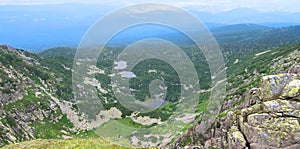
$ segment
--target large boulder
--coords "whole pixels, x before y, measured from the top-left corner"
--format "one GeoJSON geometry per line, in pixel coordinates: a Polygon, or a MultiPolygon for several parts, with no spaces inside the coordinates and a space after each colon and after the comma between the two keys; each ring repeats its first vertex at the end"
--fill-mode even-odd
{"type": "Polygon", "coordinates": [[[284,87],[289,83],[297,78],[297,75],[295,74],[291,74],[285,73],[287,74],[271,75],[270,75],[262,77],[261,82],[261,99],[268,100],[275,99],[279,97],[283,92],[284,87]]]}

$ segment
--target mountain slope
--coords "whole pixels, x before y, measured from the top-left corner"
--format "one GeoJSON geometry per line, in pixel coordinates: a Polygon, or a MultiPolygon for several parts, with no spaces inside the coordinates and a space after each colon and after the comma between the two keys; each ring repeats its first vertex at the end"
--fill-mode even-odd
{"type": "Polygon", "coordinates": [[[231,68],[228,78],[228,94],[222,105],[222,109],[221,113],[208,119],[202,119],[174,142],[169,147],[188,147],[195,146],[207,148],[285,148],[300,148],[300,140],[299,136],[300,132],[300,110],[300,57],[299,44],[297,44],[277,49],[273,49],[267,52],[259,53],[253,55],[245,61],[237,63],[235,67],[231,68]],[[207,129],[203,129],[206,124],[213,124],[207,129]]]}
{"type": "MultiPolygon", "coordinates": [[[[22,50],[16,49],[6,45],[0,45],[0,70],[1,68],[0,77],[0,131],[1,135],[0,140],[1,145],[40,138],[45,139],[61,139],[68,138],[97,136],[91,131],[86,132],[82,129],[92,129],[93,127],[87,125],[83,118],[79,116],[75,105],[71,102],[72,96],[71,83],[72,59],[61,57],[40,57],[22,50]]],[[[299,43],[281,48],[271,49],[267,51],[244,55],[244,59],[237,57],[232,57],[228,63],[228,94],[222,107],[223,112],[217,115],[217,120],[212,127],[216,133],[220,133],[220,127],[232,125],[222,119],[232,111],[249,108],[256,101],[250,97],[247,91],[254,87],[258,87],[260,78],[265,75],[276,74],[287,72],[296,74],[300,72],[299,67],[299,43]],[[239,59],[236,63],[234,58],[239,59]]],[[[210,133],[212,130],[198,130],[200,125],[196,125],[187,132],[193,134],[191,140],[184,136],[175,141],[181,146],[190,145],[203,145],[208,141],[213,142],[214,138],[219,138],[210,133]],[[187,138],[184,142],[182,138],[187,138]],[[197,128],[197,130],[192,129],[197,128]]],[[[109,83],[102,83],[108,80],[107,76],[111,74],[109,70],[114,62],[110,60],[93,67],[92,72],[101,73],[96,78],[102,82],[101,86],[108,92],[99,91],[100,99],[104,101],[114,99],[111,93],[109,83]]],[[[109,111],[113,107],[121,111],[122,115],[120,119],[117,120],[131,127],[139,128],[146,126],[124,117],[131,115],[130,111],[125,111],[119,103],[115,103],[112,105],[105,105],[109,111]]],[[[166,105],[166,107],[160,108],[152,113],[137,116],[141,117],[160,118],[162,121],[172,114],[172,105],[166,105]]],[[[204,112],[206,108],[207,100],[210,95],[206,93],[200,95],[199,103],[197,112],[204,112]]],[[[139,66],[135,73],[147,73],[147,63],[139,66]]],[[[162,71],[172,72],[163,63],[151,62],[161,67],[162,71]]],[[[177,132],[184,131],[190,126],[188,125],[179,124],[177,132]]],[[[142,98],[148,94],[143,91],[135,91],[135,93],[142,98]]],[[[177,93],[176,87],[170,90],[172,97],[177,93]]],[[[109,51],[106,56],[115,56],[109,51]]],[[[140,79],[151,79],[152,75],[140,79]]],[[[170,79],[174,79],[172,74],[167,76],[170,79]]],[[[246,135],[239,127],[237,130],[246,135]]],[[[109,128],[104,127],[100,130],[106,130],[109,128]]],[[[195,59],[200,57],[194,55],[195,59]]],[[[286,97],[281,100],[288,100],[286,97]]],[[[244,113],[250,115],[254,113],[244,113]]],[[[235,115],[239,118],[239,113],[235,115]]]]}
{"type": "MultiPolygon", "coordinates": [[[[65,101],[69,100],[62,95],[56,94],[58,90],[62,90],[58,87],[63,85],[62,78],[50,71],[51,69],[42,64],[44,60],[35,55],[22,50],[15,49],[6,45],[0,45],[0,70],[1,68],[0,77],[0,112],[0,145],[38,138],[64,138],[75,137],[81,130],[71,122],[70,112],[73,111],[74,117],[76,117],[77,113],[72,107],[72,103],[65,101]]],[[[60,69],[66,71],[62,65],[60,69]]]]}

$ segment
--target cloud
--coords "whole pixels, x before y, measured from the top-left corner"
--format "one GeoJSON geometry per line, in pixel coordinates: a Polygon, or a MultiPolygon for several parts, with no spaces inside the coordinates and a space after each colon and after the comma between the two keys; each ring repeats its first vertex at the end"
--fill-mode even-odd
{"type": "Polygon", "coordinates": [[[11,23],[15,22],[15,20],[9,20],[6,22],[11,23]]]}
{"type": "Polygon", "coordinates": [[[40,22],[47,20],[44,18],[35,18],[34,17],[33,22],[37,23],[40,22]]]}
{"type": "Polygon", "coordinates": [[[137,8],[129,10],[129,12],[127,13],[132,14],[141,14],[150,12],[155,11],[167,11],[171,9],[173,9],[169,7],[164,5],[154,7],[146,5],[140,8],[137,8]]]}

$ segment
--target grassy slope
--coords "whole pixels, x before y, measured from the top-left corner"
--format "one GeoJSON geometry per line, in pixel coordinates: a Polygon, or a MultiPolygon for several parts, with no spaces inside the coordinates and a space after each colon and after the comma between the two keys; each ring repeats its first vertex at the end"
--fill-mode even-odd
{"type": "Polygon", "coordinates": [[[118,149],[122,149],[133,148],[131,147],[120,147],[119,145],[111,144],[110,143],[108,139],[94,138],[89,138],[87,139],[73,139],[61,140],[53,139],[41,140],[41,139],[29,141],[22,142],[17,144],[13,144],[2,147],[4,149],[21,149],[30,148],[30,149],[34,148],[38,149],[42,148],[53,149],[61,149],[59,148],[68,149],[84,149],[82,148],[89,149],[110,149],[114,148],[118,149]]]}

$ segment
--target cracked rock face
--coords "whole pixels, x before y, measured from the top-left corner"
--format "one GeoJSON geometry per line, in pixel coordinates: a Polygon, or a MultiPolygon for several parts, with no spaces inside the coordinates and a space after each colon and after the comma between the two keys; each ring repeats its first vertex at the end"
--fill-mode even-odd
{"type": "Polygon", "coordinates": [[[238,124],[242,133],[244,134],[246,139],[250,145],[251,148],[260,148],[260,146],[265,146],[271,148],[287,148],[300,142],[300,127],[299,122],[300,114],[299,116],[300,110],[300,103],[298,102],[278,100],[272,100],[264,103],[255,105],[251,107],[241,110],[241,115],[239,115],[239,119],[238,124]],[[295,114],[291,113],[295,111],[295,114]]]}
{"type": "Polygon", "coordinates": [[[240,107],[230,110],[225,110],[226,116],[217,119],[215,125],[212,126],[210,130],[204,130],[198,129],[205,121],[195,125],[193,129],[186,133],[182,138],[175,141],[174,145],[170,147],[181,148],[179,145],[190,136],[192,142],[187,146],[198,145],[204,148],[208,148],[215,147],[220,148],[241,149],[245,148],[258,149],[275,149],[279,148],[284,149],[300,149],[300,100],[299,102],[300,94],[300,81],[298,76],[294,74],[281,74],[279,75],[266,76],[261,79],[260,88],[256,88],[249,91],[246,96],[246,100],[242,103],[240,107]]]}

